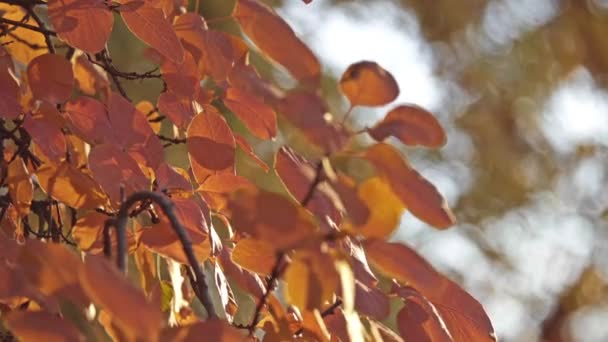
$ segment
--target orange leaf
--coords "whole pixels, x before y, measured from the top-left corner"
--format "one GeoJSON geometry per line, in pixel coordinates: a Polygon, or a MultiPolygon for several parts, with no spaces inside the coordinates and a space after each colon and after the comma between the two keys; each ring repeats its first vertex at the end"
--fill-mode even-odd
{"type": "Polygon", "coordinates": [[[23,160],[19,157],[14,160],[8,165],[7,174],[5,181],[8,185],[10,197],[18,212],[22,217],[27,215],[30,211],[30,207],[33,196],[34,188],[28,172],[23,160]]]}
{"type": "Polygon", "coordinates": [[[276,261],[276,254],[275,249],[271,245],[264,241],[249,238],[245,238],[238,241],[231,255],[233,261],[244,268],[256,273],[267,276],[271,274],[276,261]]]}
{"type": "Polygon", "coordinates": [[[278,249],[289,247],[293,248],[293,244],[302,242],[316,230],[313,219],[304,209],[278,194],[254,189],[244,189],[237,192],[229,202],[227,210],[230,214],[231,222],[237,231],[251,235],[251,237],[269,242],[272,246],[278,249]]]}
{"type": "Polygon", "coordinates": [[[43,311],[14,311],[3,317],[7,326],[14,335],[23,341],[44,341],[53,342],[76,341],[85,341],[85,337],[80,332],[71,322],[62,318],[58,315],[43,311]]]}
{"type": "Polygon", "coordinates": [[[293,259],[285,273],[285,280],[287,284],[286,295],[288,302],[296,306],[301,310],[307,310],[308,311],[321,308],[326,303],[332,301],[334,295],[338,290],[340,286],[340,280],[334,264],[333,258],[329,255],[316,250],[299,250],[293,255],[293,259]]]}
{"type": "Polygon", "coordinates": [[[269,168],[267,164],[256,154],[251,145],[243,136],[236,134],[234,134],[235,140],[238,145],[247,155],[248,156],[264,170],[264,172],[268,172],[269,168]]]}
{"type": "Polygon", "coordinates": [[[258,298],[263,295],[265,287],[264,283],[258,275],[248,271],[235,264],[231,257],[232,253],[232,249],[229,247],[224,247],[220,253],[218,260],[225,274],[241,288],[248,292],[256,298],[258,298]]]}
{"type": "Polygon", "coordinates": [[[55,122],[52,115],[56,113],[59,118],[59,114],[55,107],[46,103],[41,106],[42,109],[47,106],[48,110],[46,113],[42,111],[33,116],[26,116],[23,126],[30,135],[32,140],[48,161],[52,162],[57,162],[66,157],[67,143],[64,135],[61,130],[62,126],[55,122]]]}
{"type": "Polygon", "coordinates": [[[167,83],[167,89],[177,95],[191,98],[199,86],[200,78],[198,74],[197,66],[192,56],[189,52],[185,52],[183,61],[181,63],[177,63],[169,59],[164,60],[160,67],[163,80],[167,83]]]}
{"type": "Polygon", "coordinates": [[[255,187],[251,182],[244,177],[232,174],[225,173],[223,174],[217,174],[209,176],[197,190],[203,197],[212,209],[219,211],[223,210],[225,208],[229,195],[240,189],[254,189],[255,187]]]}
{"type": "Polygon", "coordinates": [[[225,120],[214,107],[208,106],[204,106],[205,111],[194,117],[187,130],[187,143],[190,160],[195,178],[200,184],[204,183],[205,179],[213,174],[224,173],[234,173],[235,152],[236,146],[235,140],[231,130],[225,120]]]}
{"type": "Polygon", "coordinates": [[[121,10],[121,15],[126,25],[133,34],[147,44],[155,49],[166,58],[176,63],[182,63],[184,59],[184,50],[171,24],[165,17],[161,9],[153,7],[146,2],[142,3],[138,0],[123,3],[124,10],[121,10]]]}
{"type": "MultiPolygon", "coordinates": [[[[173,198],[174,208],[177,217],[186,229],[191,241],[194,252],[198,260],[203,261],[209,257],[211,252],[211,245],[209,241],[209,230],[204,216],[199,205],[193,199],[181,198],[173,198]]],[[[159,223],[143,229],[141,237],[141,242],[147,247],[155,252],[168,257],[180,263],[185,264],[189,263],[179,239],[167,217],[159,210],[159,223]]]]}
{"type": "Polygon", "coordinates": [[[65,108],[65,112],[67,116],[73,132],[90,144],[98,144],[104,142],[111,142],[114,132],[108,118],[106,107],[100,102],[93,98],[85,96],[81,96],[66,103],[65,108]]]}
{"type": "Polygon", "coordinates": [[[444,322],[436,313],[434,307],[416,291],[412,289],[410,290],[401,289],[399,293],[403,298],[406,305],[397,315],[397,323],[399,331],[406,338],[418,341],[430,341],[447,342],[453,340],[448,334],[447,330],[443,326],[444,322]]]}
{"type": "MultiPolygon", "coordinates": [[[[0,36],[0,45],[4,45],[14,59],[22,64],[26,65],[35,57],[46,53],[46,49],[33,49],[26,44],[16,43],[8,43],[16,41],[15,39],[26,41],[30,44],[43,47],[46,46],[45,39],[43,34],[26,28],[17,27],[13,31],[11,28],[10,34],[0,36]]],[[[6,3],[0,3],[0,11],[2,14],[2,18],[18,21],[38,28],[39,26],[32,16],[28,16],[24,8],[20,6],[13,6],[6,3]]]]}
{"type": "Polygon", "coordinates": [[[64,161],[57,165],[45,164],[36,170],[38,181],[42,189],[53,198],[69,206],[80,209],[91,209],[102,206],[106,203],[106,197],[98,184],[93,179],[90,175],[64,161]]]}
{"type": "Polygon", "coordinates": [[[311,142],[323,148],[324,152],[333,152],[341,150],[348,140],[349,133],[345,131],[342,125],[338,125],[331,121],[331,115],[327,115],[328,111],[327,107],[323,99],[318,94],[310,92],[291,92],[284,97],[278,105],[278,111],[284,114],[289,122],[301,130],[311,142]]]}
{"type": "Polygon", "coordinates": [[[364,247],[368,257],[372,264],[388,277],[394,278],[400,283],[411,287],[418,291],[433,304],[442,318],[455,341],[492,341],[494,332],[491,322],[480,303],[456,284],[436,271],[431,265],[415,252],[403,244],[386,242],[381,240],[374,239],[366,241],[364,247]]]}
{"type": "Polygon", "coordinates": [[[455,219],[445,200],[437,190],[434,185],[424,178],[414,169],[409,164],[393,146],[383,143],[379,143],[369,148],[366,153],[366,158],[372,162],[380,174],[386,178],[393,191],[401,200],[411,213],[423,221],[437,228],[442,229],[449,227],[455,223],[455,219]]]}
{"type": "Polygon", "coordinates": [[[241,120],[253,134],[261,139],[270,139],[276,136],[277,130],[277,123],[276,114],[274,110],[256,97],[249,94],[236,88],[229,88],[226,93],[224,100],[224,104],[241,120]]]}
{"type": "Polygon", "coordinates": [[[399,87],[392,75],[374,62],[362,61],[349,66],[340,79],[340,89],[349,100],[352,106],[362,105],[363,106],[379,106],[387,104],[396,99],[399,93],[399,87]]]}
{"type": "Polygon", "coordinates": [[[137,191],[144,190],[148,190],[150,186],[150,182],[146,177],[135,160],[131,156],[114,145],[106,144],[101,144],[92,148],[89,157],[89,165],[94,178],[101,186],[110,199],[116,204],[120,203],[121,188],[124,188],[124,195],[127,196],[137,191]]]}
{"type": "Polygon", "coordinates": [[[75,53],[78,54],[73,63],[73,71],[77,87],[85,94],[93,96],[99,91],[104,90],[109,90],[109,83],[106,73],[99,70],[99,67],[96,68],[87,58],[84,54],[75,53]]]}
{"type": "Polygon", "coordinates": [[[297,80],[315,85],[319,84],[321,71],[319,62],[312,52],[295,34],[288,24],[268,6],[256,0],[238,0],[232,15],[250,39],[269,57],[286,68],[297,80]]]}
{"type": "Polygon", "coordinates": [[[113,14],[103,0],[48,0],[48,12],[49,18],[58,36],[72,46],[86,52],[94,54],[102,50],[110,37],[114,20],[113,14]]]}
{"type": "Polygon", "coordinates": [[[33,59],[28,65],[27,72],[29,84],[34,97],[37,99],[44,100],[54,104],[64,103],[70,97],[74,83],[74,78],[71,64],[63,56],[54,54],[44,54],[33,59]]]}
{"type": "Polygon", "coordinates": [[[174,93],[170,91],[167,91],[160,94],[157,100],[158,109],[163,113],[178,127],[182,129],[185,129],[191,121],[195,114],[192,104],[192,100],[188,98],[178,96],[174,93]]]}
{"type": "Polygon", "coordinates": [[[73,228],[72,236],[80,249],[89,252],[96,244],[101,246],[102,232],[104,226],[104,222],[109,218],[105,215],[94,211],[92,211],[78,218],[73,228]]]}
{"type": "MultiPolygon", "coordinates": [[[[281,181],[292,196],[300,203],[304,200],[308,193],[315,178],[316,168],[307,160],[288,147],[283,146],[277,152],[275,159],[274,167],[281,181]]],[[[322,183],[315,188],[306,207],[320,219],[322,223],[326,223],[326,217],[328,217],[337,224],[341,221],[341,215],[335,203],[335,197],[337,196],[330,187],[322,183]]]]}
{"type": "Polygon", "coordinates": [[[200,341],[203,336],[205,340],[221,342],[242,342],[248,340],[246,336],[240,331],[232,327],[225,320],[208,320],[206,321],[180,327],[167,328],[163,330],[159,340],[162,341],[185,342],[195,342],[200,341]]]}
{"type": "Polygon", "coordinates": [[[387,318],[390,312],[390,304],[389,297],[374,286],[369,287],[356,279],[355,286],[355,310],[361,315],[368,316],[381,321],[387,318]]]}
{"type": "Polygon", "coordinates": [[[429,112],[419,107],[411,105],[400,105],[390,111],[384,119],[368,130],[369,134],[377,141],[382,141],[390,136],[394,136],[407,145],[413,146],[420,145],[428,147],[437,148],[446,144],[446,135],[437,119],[429,112]]]}
{"type": "Polygon", "coordinates": [[[181,192],[182,191],[187,193],[192,191],[192,186],[189,179],[187,178],[188,176],[184,170],[172,167],[166,163],[162,163],[156,170],[155,174],[156,178],[155,180],[158,186],[161,191],[167,191],[170,193],[177,192],[175,191],[181,192]]]}
{"type": "Polygon", "coordinates": [[[155,340],[162,325],[162,315],[160,309],[147,301],[143,293],[137,288],[112,264],[108,260],[101,256],[88,255],[83,266],[78,274],[83,288],[93,301],[110,314],[114,323],[134,340],[137,338],[143,340],[155,340]]]}
{"type": "Polygon", "coordinates": [[[108,116],[113,133],[113,140],[108,142],[116,145],[120,148],[126,148],[134,159],[139,163],[144,164],[151,168],[156,168],[163,160],[163,150],[162,145],[149,124],[146,116],[135,108],[133,104],[115,92],[111,92],[108,101],[108,116]]]}

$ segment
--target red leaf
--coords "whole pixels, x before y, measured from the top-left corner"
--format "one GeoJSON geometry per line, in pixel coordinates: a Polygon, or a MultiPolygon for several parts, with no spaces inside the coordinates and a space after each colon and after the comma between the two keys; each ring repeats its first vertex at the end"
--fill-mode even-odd
{"type": "Polygon", "coordinates": [[[225,320],[209,320],[204,322],[200,322],[182,327],[168,328],[164,329],[159,340],[162,341],[185,342],[199,342],[203,336],[205,340],[223,342],[243,342],[249,339],[239,330],[230,326],[225,320]]]}
{"type": "Polygon", "coordinates": [[[240,189],[255,189],[255,186],[248,180],[244,177],[228,173],[222,173],[209,176],[197,190],[213,210],[221,211],[225,208],[229,195],[240,189]]]}
{"type": "Polygon", "coordinates": [[[256,97],[249,94],[236,88],[229,88],[224,98],[224,103],[247,127],[255,136],[266,140],[275,137],[277,132],[277,120],[274,110],[256,97]]]}
{"type": "Polygon", "coordinates": [[[92,300],[111,315],[112,321],[116,325],[132,339],[151,340],[155,339],[162,325],[162,314],[159,308],[147,301],[143,293],[137,288],[112,264],[103,256],[88,255],[85,260],[85,264],[79,273],[80,282],[85,290],[92,300]]]}
{"type": "MultiPolygon", "coordinates": [[[[274,167],[280,179],[288,191],[298,202],[302,202],[307,195],[314,180],[316,171],[316,167],[307,160],[288,147],[283,146],[277,152],[275,159],[274,167]]],[[[341,215],[334,201],[337,195],[333,191],[327,184],[319,184],[315,189],[306,207],[320,219],[323,224],[327,223],[326,218],[330,218],[334,223],[339,224],[341,219],[341,215]]]]}
{"type": "Polygon", "coordinates": [[[204,183],[205,179],[213,174],[222,173],[234,173],[235,152],[236,146],[235,140],[231,130],[225,120],[214,107],[208,106],[204,106],[205,110],[193,118],[187,130],[187,143],[190,160],[195,178],[200,184],[204,183]]]}
{"type": "Polygon", "coordinates": [[[135,3],[142,3],[138,0],[124,3],[124,10],[121,10],[121,15],[130,31],[137,37],[155,49],[165,57],[176,63],[182,63],[184,59],[184,50],[171,24],[165,17],[162,10],[152,6],[147,3],[129,8],[129,5],[135,3]]]}
{"type": "Polygon", "coordinates": [[[130,154],[140,163],[142,163],[152,168],[156,168],[163,161],[163,150],[162,145],[147,120],[147,117],[136,109],[133,104],[115,92],[111,92],[108,101],[108,116],[113,133],[113,140],[110,142],[121,148],[128,149],[130,154]]]}
{"type": "Polygon", "coordinates": [[[394,193],[399,197],[407,209],[414,215],[420,219],[436,228],[442,229],[447,228],[455,223],[455,219],[445,200],[435,187],[434,185],[424,178],[414,169],[413,169],[395,148],[388,144],[380,143],[369,148],[366,152],[366,156],[374,165],[380,174],[387,179],[394,193]]]}
{"type": "Polygon", "coordinates": [[[163,80],[166,82],[168,90],[174,93],[174,94],[188,98],[192,98],[199,87],[200,78],[198,74],[197,66],[192,56],[189,52],[185,52],[183,61],[180,64],[166,58],[161,65],[160,68],[163,80]]]}
{"type": "Polygon", "coordinates": [[[164,113],[178,128],[185,129],[191,121],[195,114],[192,104],[192,100],[188,98],[178,96],[174,93],[170,91],[167,91],[160,94],[157,101],[157,105],[160,112],[164,113]]]}
{"type": "Polygon", "coordinates": [[[292,92],[283,98],[278,107],[278,111],[284,114],[288,121],[301,130],[311,142],[323,148],[325,152],[332,152],[341,150],[348,140],[348,134],[343,127],[332,122],[330,116],[326,115],[328,111],[327,107],[323,99],[317,94],[310,92],[292,92]]]}
{"type": "Polygon", "coordinates": [[[127,196],[137,191],[144,190],[148,190],[150,186],[150,182],[146,177],[136,162],[131,156],[114,145],[106,144],[94,146],[89,155],[89,166],[95,179],[101,186],[112,201],[117,204],[120,203],[121,188],[124,188],[124,195],[127,196]]]}
{"type": "Polygon", "coordinates": [[[19,85],[8,68],[2,68],[0,71],[0,94],[4,94],[0,98],[0,117],[8,119],[16,119],[19,115],[21,111],[19,85]]]}
{"type": "Polygon", "coordinates": [[[232,15],[247,35],[266,55],[286,68],[297,80],[315,85],[319,84],[321,71],[319,62],[312,52],[295,34],[288,24],[269,7],[256,0],[238,0],[232,15]]]}
{"type": "Polygon", "coordinates": [[[399,331],[403,336],[416,341],[429,342],[436,341],[440,342],[444,341],[447,342],[452,341],[447,331],[443,326],[444,322],[435,312],[436,308],[423,297],[417,291],[413,290],[400,289],[399,293],[403,298],[406,306],[398,312],[397,319],[397,323],[399,331]]]}
{"type": "Polygon", "coordinates": [[[106,107],[99,101],[90,97],[82,96],[66,103],[65,109],[72,131],[90,144],[97,144],[105,142],[111,142],[114,132],[108,118],[106,107]]]}
{"type": "Polygon", "coordinates": [[[33,59],[28,65],[27,72],[29,84],[34,97],[37,99],[44,100],[54,104],[64,103],[70,97],[74,83],[74,78],[71,64],[63,56],[54,54],[44,54],[33,59]]]}
{"type": "Polygon", "coordinates": [[[99,52],[104,48],[110,36],[114,20],[113,14],[103,0],[48,0],[48,12],[49,18],[58,36],[72,46],[92,54],[99,52]]]}
{"type": "Polygon", "coordinates": [[[350,101],[352,107],[358,105],[367,106],[379,106],[387,104],[396,99],[399,93],[399,87],[392,75],[374,62],[364,61],[350,65],[340,79],[340,88],[350,101]]]}
{"type": "Polygon", "coordinates": [[[445,323],[454,341],[494,341],[494,330],[488,317],[480,303],[456,284],[436,271],[431,265],[415,252],[403,244],[386,242],[381,240],[373,239],[366,241],[364,246],[366,253],[372,264],[388,277],[394,278],[401,284],[410,286],[418,291],[432,303],[445,323]]]}
{"type": "Polygon", "coordinates": [[[384,119],[368,130],[369,134],[377,141],[382,141],[390,136],[394,136],[407,145],[413,146],[420,145],[428,147],[437,148],[443,146],[446,142],[446,136],[440,124],[431,113],[419,107],[410,105],[400,105],[390,111],[384,119]]]}
{"type": "Polygon", "coordinates": [[[80,332],[71,322],[62,318],[58,315],[43,311],[14,311],[3,317],[7,326],[14,335],[23,341],[46,341],[50,342],[71,341],[85,341],[85,337],[80,332]]]}

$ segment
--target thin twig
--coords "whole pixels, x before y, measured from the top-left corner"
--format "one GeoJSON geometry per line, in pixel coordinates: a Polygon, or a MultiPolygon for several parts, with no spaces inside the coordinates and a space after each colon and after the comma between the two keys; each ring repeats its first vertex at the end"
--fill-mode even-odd
{"type": "Polygon", "coordinates": [[[160,193],[149,191],[140,191],[132,194],[122,203],[117,214],[115,224],[117,235],[117,262],[119,269],[124,271],[126,266],[126,227],[128,220],[130,207],[139,202],[148,200],[155,203],[159,206],[170,222],[182,245],[183,250],[194,273],[196,278],[197,294],[199,299],[207,311],[210,318],[218,318],[208,287],[206,283],[202,267],[194,253],[191,240],[185,228],[176,215],[173,202],[167,197],[160,193]]]}
{"type": "Polygon", "coordinates": [[[4,18],[0,18],[0,23],[4,23],[10,25],[23,28],[43,34],[43,35],[56,36],[56,32],[49,30],[44,27],[41,26],[39,27],[19,21],[4,18]]]}
{"type": "Polygon", "coordinates": [[[246,326],[249,331],[249,336],[253,336],[256,327],[260,320],[261,316],[261,312],[267,301],[270,294],[274,291],[275,283],[280,277],[286,268],[285,259],[286,253],[280,251],[278,254],[269,279],[267,283],[266,289],[262,296],[259,300],[256,306],[254,313],[253,318],[249,325],[246,326]]]}
{"type": "Polygon", "coordinates": [[[45,25],[43,21],[41,19],[35,12],[32,6],[26,6],[24,8],[31,17],[36,22],[38,26],[42,31],[37,31],[42,33],[45,39],[45,42],[48,48],[49,52],[50,53],[55,54],[56,52],[55,48],[52,42],[51,36],[57,34],[50,34],[54,31],[47,30],[45,25]]]}

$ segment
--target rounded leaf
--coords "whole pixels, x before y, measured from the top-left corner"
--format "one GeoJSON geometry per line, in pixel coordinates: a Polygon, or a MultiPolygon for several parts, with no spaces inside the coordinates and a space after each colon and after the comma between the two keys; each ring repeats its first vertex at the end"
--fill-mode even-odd
{"type": "Polygon", "coordinates": [[[391,74],[375,62],[365,61],[361,61],[348,67],[340,79],[340,89],[349,100],[352,106],[379,106],[387,104],[396,99],[399,94],[399,88],[397,82],[391,74]]]}
{"type": "Polygon", "coordinates": [[[375,140],[380,142],[390,136],[396,137],[402,142],[407,145],[414,146],[419,145],[433,148],[437,148],[445,145],[447,138],[443,129],[435,117],[429,112],[419,107],[412,105],[400,105],[390,111],[384,119],[368,130],[369,133],[375,140]]]}
{"type": "Polygon", "coordinates": [[[44,54],[33,59],[28,65],[27,72],[29,84],[34,97],[54,104],[58,104],[67,101],[71,94],[74,83],[74,78],[71,64],[63,56],[54,54],[44,54]]]}

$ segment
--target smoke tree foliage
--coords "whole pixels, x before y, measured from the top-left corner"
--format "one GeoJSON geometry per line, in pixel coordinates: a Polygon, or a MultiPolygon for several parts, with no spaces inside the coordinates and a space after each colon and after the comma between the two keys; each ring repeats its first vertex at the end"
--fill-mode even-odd
{"type": "MultiPolygon", "coordinates": [[[[405,155],[384,140],[392,136],[397,144],[439,149],[447,138],[433,114],[412,104],[395,104],[382,121],[356,132],[329,113],[320,89],[322,73],[319,61],[282,18],[260,0],[238,0],[228,20],[239,24],[242,36],[210,28],[197,9],[188,13],[185,1],[5,0],[0,1],[0,109],[3,159],[1,164],[0,305],[3,337],[32,341],[116,340],[121,341],[239,341],[243,340],[394,341],[494,341],[493,327],[479,302],[404,244],[387,242],[405,210],[439,230],[454,225],[454,216],[439,191],[409,164],[405,155]],[[107,46],[115,20],[122,20],[132,34],[148,46],[144,57],[159,65],[148,73],[120,70],[113,62],[107,46]],[[302,133],[315,152],[306,154],[288,146],[277,146],[273,165],[267,165],[248,141],[269,141],[278,135],[277,116],[302,133]],[[267,191],[237,172],[235,161],[238,149],[283,186],[283,191],[267,191]],[[273,65],[282,66],[298,83],[291,89],[284,89],[262,77],[248,61],[252,49],[273,65]],[[163,91],[152,101],[132,102],[123,83],[150,79],[163,83],[163,91]],[[170,164],[162,150],[175,144],[186,148],[190,167],[183,169],[170,164]],[[369,172],[353,175],[343,165],[357,162],[369,172]],[[376,142],[365,147],[352,141],[363,134],[376,142]],[[234,122],[247,128],[247,137],[235,133],[234,122]],[[230,112],[239,120],[225,120],[230,112]]],[[[399,94],[399,87],[390,73],[373,61],[352,63],[339,80],[339,89],[352,107],[389,105],[399,94]]],[[[346,119],[351,110],[338,116],[346,119]]]]}

